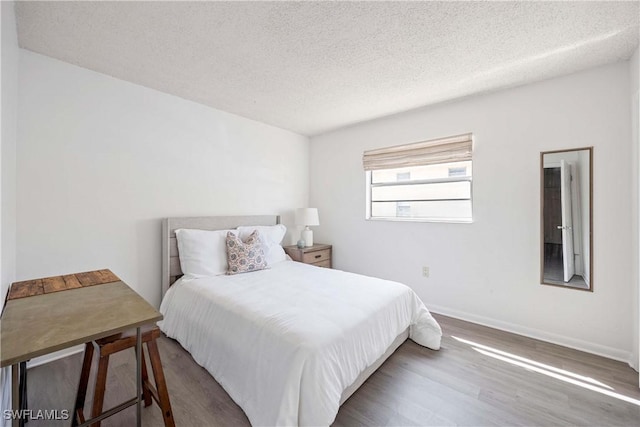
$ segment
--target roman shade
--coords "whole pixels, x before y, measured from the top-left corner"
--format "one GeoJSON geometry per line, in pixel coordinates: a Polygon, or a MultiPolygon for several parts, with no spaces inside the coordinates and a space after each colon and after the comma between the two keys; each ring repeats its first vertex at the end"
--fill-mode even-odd
{"type": "Polygon", "coordinates": [[[460,135],[415,143],[365,151],[363,155],[363,164],[366,171],[438,164],[471,160],[472,158],[472,133],[460,135]]]}

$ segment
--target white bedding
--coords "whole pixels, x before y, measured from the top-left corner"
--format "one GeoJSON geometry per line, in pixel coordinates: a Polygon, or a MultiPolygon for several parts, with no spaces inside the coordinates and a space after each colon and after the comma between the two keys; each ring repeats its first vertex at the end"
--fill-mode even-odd
{"type": "Polygon", "coordinates": [[[206,368],[244,411],[253,426],[294,425],[326,426],[332,423],[338,411],[342,391],[354,382],[361,372],[379,358],[401,332],[410,327],[410,338],[419,344],[434,349],[440,348],[441,329],[415,293],[407,286],[394,282],[284,260],[270,269],[238,275],[180,279],[166,293],[160,309],[165,318],[159,325],[163,332],[179,341],[200,365],[206,368]]]}

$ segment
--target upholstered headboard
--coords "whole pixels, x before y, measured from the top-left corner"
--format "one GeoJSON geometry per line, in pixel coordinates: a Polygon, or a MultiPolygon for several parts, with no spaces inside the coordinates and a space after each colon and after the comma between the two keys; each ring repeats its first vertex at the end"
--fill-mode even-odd
{"type": "Polygon", "coordinates": [[[183,228],[189,229],[216,230],[233,229],[239,226],[264,225],[273,225],[281,223],[279,215],[257,215],[255,216],[226,216],[204,217],[187,217],[167,218],[163,220],[162,233],[163,254],[162,255],[162,294],[163,296],[169,288],[182,274],[180,264],[175,230],[183,228]]]}

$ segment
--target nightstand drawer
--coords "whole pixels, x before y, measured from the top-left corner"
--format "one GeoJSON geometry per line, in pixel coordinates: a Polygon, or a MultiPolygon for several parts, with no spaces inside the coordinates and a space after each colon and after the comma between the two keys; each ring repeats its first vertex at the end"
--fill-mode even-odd
{"type": "Polygon", "coordinates": [[[290,246],[285,246],[284,249],[287,254],[292,260],[316,266],[331,268],[332,266],[332,246],[324,244],[318,243],[308,247],[300,248],[294,245],[290,246]]]}
{"type": "Polygon", "coordinates": [[[324,250],[309,252],[303,254],[302,259],[304,263],[315,264],[324,261],[331,261],[331,249],[324,249],[324,250]]]}
{"type": "Polygon", "coordinates": [[[316,263],[310,264],[312,265],[320,267],[329,268],[331,268],[331,260],[324,260],[326,261],[321,261],[316,263]]]}

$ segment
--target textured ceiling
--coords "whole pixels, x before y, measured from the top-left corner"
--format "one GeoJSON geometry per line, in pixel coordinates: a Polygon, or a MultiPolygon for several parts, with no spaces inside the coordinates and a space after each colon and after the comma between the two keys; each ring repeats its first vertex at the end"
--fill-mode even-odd
{"type": "Polygon", "coordinates": [[[311,136],[358,122],[464,96],[537,81],[607,63],[628,59],[639,42],[639,2],[514,2],[95,2],[20,2],[16,4],[19,43],[21,47],[77,65],[256,120],[311,136]]]}

